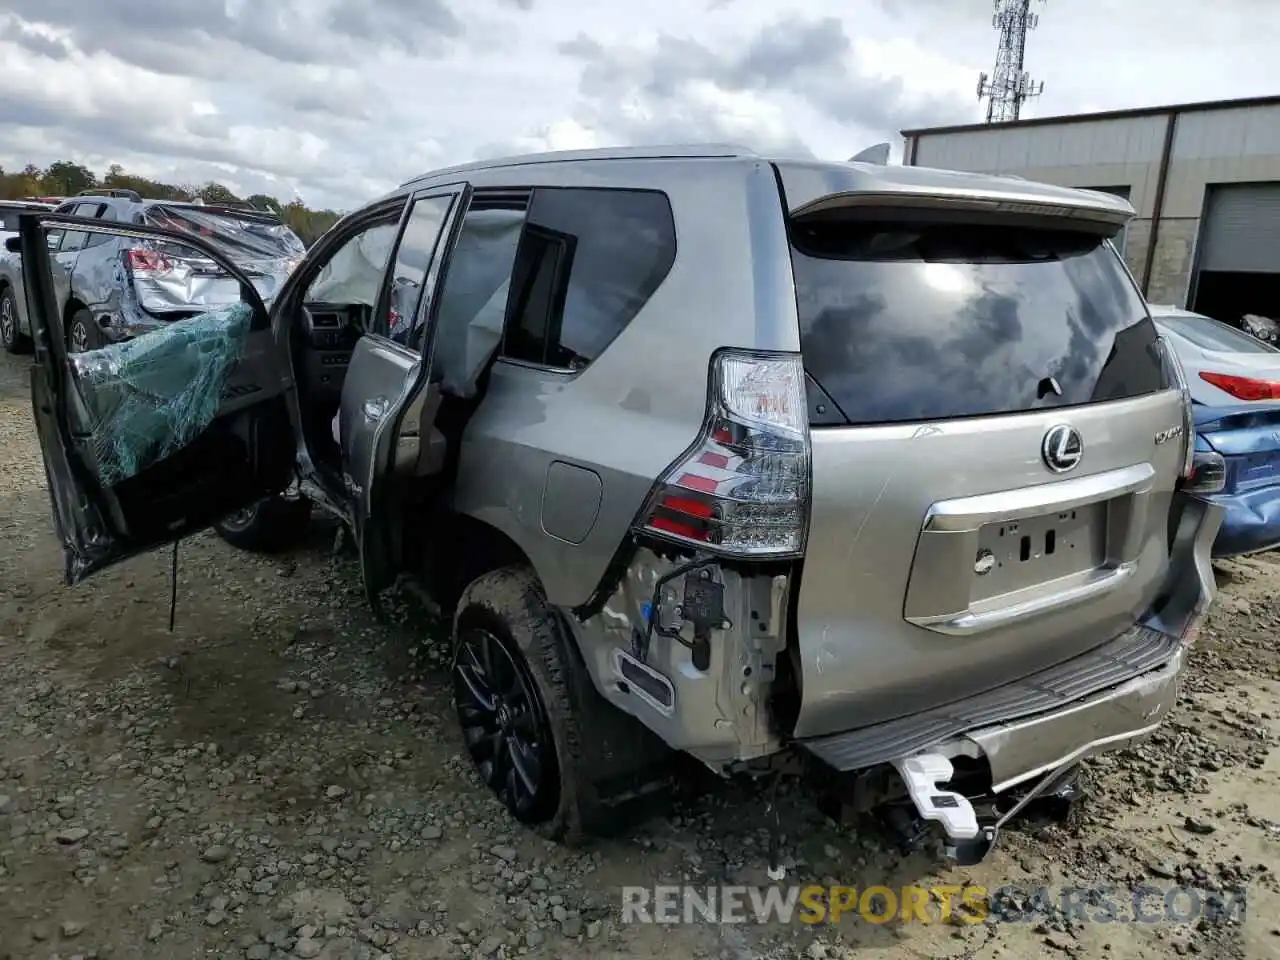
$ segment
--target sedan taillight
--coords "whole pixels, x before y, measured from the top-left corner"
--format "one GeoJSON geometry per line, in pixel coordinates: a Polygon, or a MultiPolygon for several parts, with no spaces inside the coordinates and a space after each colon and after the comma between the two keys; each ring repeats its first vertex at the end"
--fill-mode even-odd
{"type": "Polygon", "coordinates": [[[1280,382],[1261,380],[1245,377],[1202,371],[1199,375],[1201,379],[1236,398],[1245,401],[1280,400],[1280,382]]]}

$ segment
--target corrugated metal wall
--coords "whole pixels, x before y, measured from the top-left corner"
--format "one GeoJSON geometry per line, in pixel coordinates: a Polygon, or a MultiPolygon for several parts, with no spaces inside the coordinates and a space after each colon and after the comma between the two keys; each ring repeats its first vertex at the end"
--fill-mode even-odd
{"type": "Polygon", "coordinates": [[[1149,216],[1165,132],[1165,117],[1159,115],[1115,120],[1076,122],[1058,125],[993,127],[977,130],[919,136],[915,158],[916,165],[994,173],[1012,173],[1032,179],[1067,186],[1093,187],[1100,184],[1127,185],[1139,216],[1149,216]]]}
{"type": "Polygon", "coordinates": [[[1225,263],[1248,264],[1247,269],[1280,273],[1280,244],[1274,238],[1272,201],[1248,190],[1232,194],[1232,200],[1217,199],[1228,185],[1280,184],[1280,103],[1264,102],[1167,111],[1134,116],[1004,125],[918,134],[907,145],[905,155],[919,165],[1016,175],[1066,186],[1128,185],[1137,216],[1124,237],[1126,259],[1155,302],[1184,303],[1194,284],[1193,269],[1212,270],[1225,263]],[[1166,138],[1171,134],[1168,167],[1159,199],[1161,160],[1166,138]]]}

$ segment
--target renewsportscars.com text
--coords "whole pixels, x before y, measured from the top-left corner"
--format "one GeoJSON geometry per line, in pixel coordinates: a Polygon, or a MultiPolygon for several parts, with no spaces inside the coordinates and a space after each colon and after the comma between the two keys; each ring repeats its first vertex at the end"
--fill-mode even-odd
{"type": "Polygon", "coordinates": [[[1243,922],[1246,910],[1246,891],[1215,892],[1180,886],[1021,887],[1012,885],[995,888],[941,884],[928,886],[765,886],[685,886],[623,887],[622,892],[623,923],[788,923],[823,924],[855,919],[871,923],[982,923],[989,919],[1011,923],[1059,916],[1087,923],[1200,923],[1243,922]]]}

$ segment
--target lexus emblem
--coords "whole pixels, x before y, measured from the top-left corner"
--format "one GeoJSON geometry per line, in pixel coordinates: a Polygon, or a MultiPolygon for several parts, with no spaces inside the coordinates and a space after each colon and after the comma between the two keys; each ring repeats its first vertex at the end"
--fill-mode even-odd
{"type": "Polygon", "coordinates": [[[1076,467],[1082,458],[1083,452],[1083,441],[1078,431],[1069,425],[1059,424],[1050,428],[1043,438],[1041,451],[1043,460],[1048,469],[1056,473],[1065,473],[1076,467]]]}

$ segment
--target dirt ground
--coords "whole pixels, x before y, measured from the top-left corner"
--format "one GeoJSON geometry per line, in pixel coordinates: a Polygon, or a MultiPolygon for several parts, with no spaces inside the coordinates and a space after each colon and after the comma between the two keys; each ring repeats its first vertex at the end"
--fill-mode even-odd
{"type": "MultiPolygon", "coordinates": [[[[835,827],[799,787],[784,791],[785,848],[794,882],[886,885],[956,883],[1037,887],[1189,888],[1171,903],[1180,918],[1213,892],[1243,887],[1248,897],[1245,918],[1133,923],[1126,891],[1115,922],[1097,922],[1096,895],[1078,912],[1018,894],[1003,918],[972,923],[708,924],[661,926],[621,923],[622,885],[764,883],[763,798],[743,788],[714,790],[621,838],[575,852],[546,844],[515,827],[473,776],[453,723],[440,631],[414,615],[379,626],[362,603],[353,559],[330,549],[332,532],[318,525],[314,543],[283,560],[247,557],[207,534],[181,545],[176,630],[168,633],[169,553],[145,556],[72,589],[64,588],[28,401],[27,361],[0,354],[0,958],[380,958],[487,957],[970,958],[1280,957],[1280,759],[1274,751],[1280,729],[1280,556],[1222,564],[1222,591],[1173,723],[1140,749],[1089,765],[1089,796],[1067,825],[1029,825],[1011,834],[979,868],[951,869],[920,852],[904,859],[874,832],[835,827]]],[[[1163,908],[1157,892],[1146,915],[1163,908]]]]}

